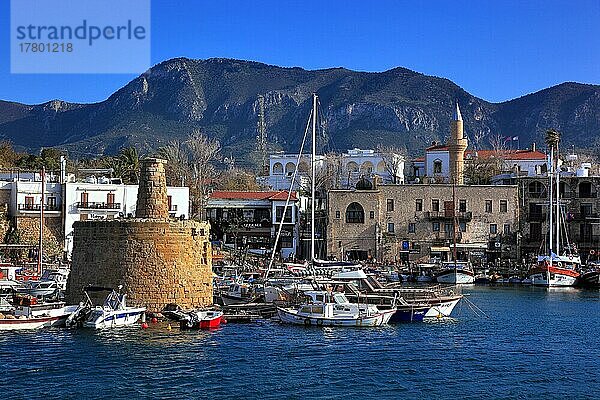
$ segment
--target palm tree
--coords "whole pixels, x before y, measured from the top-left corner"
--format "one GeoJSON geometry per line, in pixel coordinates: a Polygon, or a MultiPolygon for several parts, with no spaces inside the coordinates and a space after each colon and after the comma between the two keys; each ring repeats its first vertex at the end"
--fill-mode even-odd
{"type": "Polygon", "coordinates": [[[132,147],[124,148],[119,152],[116,160],[118,165],[117,166],[120,170],[123,175],[122,176],[126,183],[137,184],[139,180],[139,157],[136,148],[132,147]]]}

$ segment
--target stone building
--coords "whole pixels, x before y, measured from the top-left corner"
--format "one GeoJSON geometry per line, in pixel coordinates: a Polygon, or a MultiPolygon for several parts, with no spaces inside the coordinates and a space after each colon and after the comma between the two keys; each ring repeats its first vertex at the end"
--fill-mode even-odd
{"type": "Polygon", "coordinates": [[[455,186],[446,184],[416,185],[379,185],[373,190],[333,190],[328,193],[328,213],[327,246],[329,256],[341,259],[376,260],[382,262],[414,261],[437,257],[448,260],[453,249],[455,225],[456,233],[457,251],[459,258],[468,258],[477,263],[495,262],[501,259],[518,258],[517,237],[519,211],[517,186],[455,186]]]}
{"type": "MultiPolygon", "coordinates": [[[[562,173],[559,187],[561,203],[564,207],[565,217],[562,226],[566,231],[571,242],[575,244],[584,262],[590,259],[597,259],[597,255],[600,250],[600,176],[587,176],[587,172],[579,176],[573,174],[562,173]]],[[[521,214],[520,227],[522,234],[522,252],[524,257],[531,258],[537,255],[544,238],[549,232],[548,201],[549,193],[547,176],[539,176],[537,177],[523,177],[516,180],[519,189],[521,214]]]]}
{"type": "Polygon", "coordinates": [[[212,304],[212,265],[208,223],[171,218],[169,214],[164,165],[165,161],[157,159],[146,159],[141,162],[141,174],[135,218],[79,221],[74,223],[73,256],[66,297],[68,302],[75,302],[80,299],[83,287],[90,285],[114,287],[123,286],[131,305],[144,306],[150,311],[161,311],[168,303],[175,303],[185,308],[203,307],[212,304]]]}

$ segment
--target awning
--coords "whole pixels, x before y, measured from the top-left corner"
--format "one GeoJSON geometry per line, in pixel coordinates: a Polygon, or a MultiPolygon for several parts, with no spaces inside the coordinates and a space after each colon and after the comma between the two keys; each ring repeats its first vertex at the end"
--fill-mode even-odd
{"type": "Polygon", "coordinates": [[[449,249],[451,248],[442,246],[443,247],[437,247],[433,246],[430,248],[430,252],[448,252],[451,250],[449,249]]]}

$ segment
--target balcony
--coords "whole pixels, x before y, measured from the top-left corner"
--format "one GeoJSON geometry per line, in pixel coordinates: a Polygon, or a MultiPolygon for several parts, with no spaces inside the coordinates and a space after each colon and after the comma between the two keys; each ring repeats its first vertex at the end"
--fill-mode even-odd
{"type": "Polygon", "coordinates": [[[121,210],[121,203],[114,203],[94,202],[76,202],[76,209],[93,210],[121,210]]]}
{"type": "Polygon", "coordinates": [[[430,220],[453,220],[455,216],[461,221],[470,221],[472,218],[472,212],[462,212],[442,211],[437,211],[439,212],[431,211],[425,212],[425,217],[430,220]]]}
{"type": "Polygon", "coordinates": [[[596,198],[598,197],[596,192],[580,192],[578,197],[581,198],[596,198]]]}
{"type": "Polygon", "coordinates": [[[579,213],[573,214],[573,220],[579,221],[594,220],[600,219],[600,214],[598,213],[587,212],[585,213],[579,213]]]}
{"type": "MultiPolygon", "coordinates": [[[[18,204],[18,211],[27,213],[30,212],[35,213],[39,213],[41,208],[41,204],[32,204],[27,203],[23,204],[18,204]]],[[[44,204],[44,211],[47,212],[60,212],[62,208],[58,205],[52,204],[44,204]]]]}

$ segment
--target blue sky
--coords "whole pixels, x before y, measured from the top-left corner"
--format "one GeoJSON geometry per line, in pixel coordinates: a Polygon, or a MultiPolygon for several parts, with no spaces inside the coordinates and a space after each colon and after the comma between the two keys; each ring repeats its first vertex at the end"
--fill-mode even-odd
{"type": "MultiPolygon", "coordinates": [[[[298,66],[309,69],[341,66],[361,71],[381,71],[399,66],[450,79],[474,95],[489,101],[504,101],[566,81],[600,84],[600,0],[554,1],[363,1],[311,0],[293,1],[277,0],[215,1],[153,0],[152,5],[152,64],[178,56],[194,58],[226,57],[253,60],[283,66],[298,66]]],[[[55,98],[76,102],[101,101],[136,76],[123,74],[39,75],[34,74],[16,75],[10,73],[9,36],[10,9],[8,0],[1,0],[0,8],[0,99],[36,104],[55,98]]]]}

